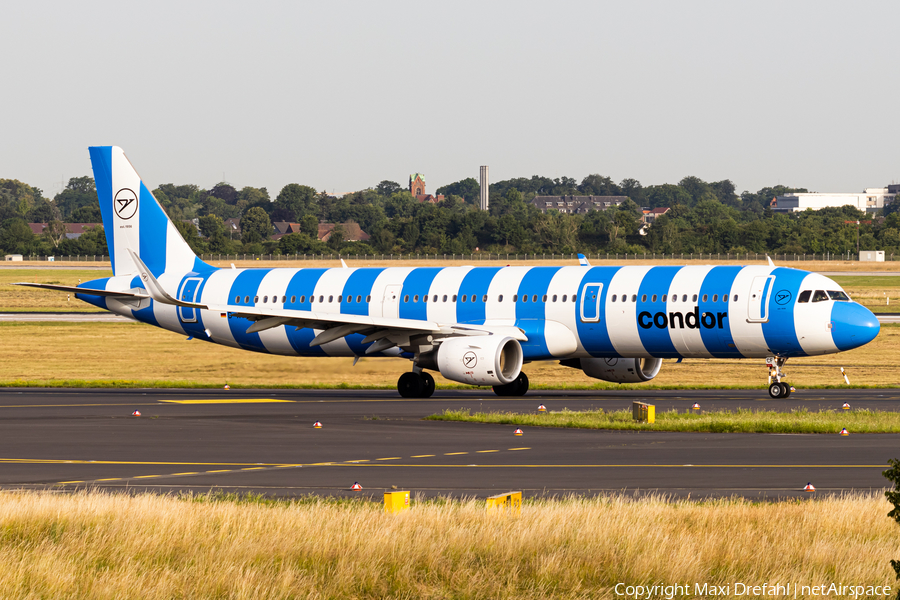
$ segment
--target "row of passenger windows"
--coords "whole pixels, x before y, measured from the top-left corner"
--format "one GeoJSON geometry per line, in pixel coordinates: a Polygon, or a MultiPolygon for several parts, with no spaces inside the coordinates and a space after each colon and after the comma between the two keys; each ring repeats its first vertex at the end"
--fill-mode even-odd
{"type": "MultiPolygon", "coordinates": [[[[250,296],[235,296],[234,304],[250,304],[250,296]]],[[[461,295],[460,302],[478,302],[478,295],[461,295]]],[[[353,303],[355,299],[351,294],[346,297],[346,302],[353,303]]],[[[529,302],[529,295],[522,295],[521,301],[525,303],[529,302]]],[[[516,303],[520,300],[520,296],[516,294],[512,296],[512,301],[516,303]]],[[[412,296],[412,302],[417,303],[420,299],[419,294],[412,296]]],[[[337,295],[337,302],[342,303],[345,299],[344,295],[337,295]]],[[[538,295],[531,295],[531,302],[538,303],[538,295]]],[[[262,296],[262,303],[269,303],[270,296],[262,296]]],[[[362,303],[362,295],[356,295],[355,303],[362,303]]],[[[319,303],[325,303],[325,296],[321,294],[318,298],[319,303]]],[[[277,303],[279,299],[277,295],[271,297],[271,303],[277,303]]],[[[559,295],[552,295],[551,301],[556,303],[559,299],[559,295]]],[[[421,299],[424,303],[429,301],[429,295],[423,295],[421,299]]],[[[569,301],[569,295],[562,295],[561,302],[569,301]]],[[[404,295],[403,303],[409,303],[410,295],[404,295]]],[[[254,304],[260,303],[260,297],[256,295],[253,299],[254,304]]],[[[541,302],[548,302],[548,295],[541,296],[541,302]]],[[[310,303],[316,303],[316,296],[309,296],[310,303]]],[[[299,297],[301,304],[306,302],[306,296],[304,295],[299,297]]],[[[287,303],[287,296],[281,296],[281,304],[287,303]]],[[[454,294],[450,297],[452,302],[457,302],[458,297],[454,294]]],[[[434,295],[431,302],[438,302],[439,295],[434,295]]],[[[448,295],[442,295],[442,302],[448,302],[448,295]]],[[[482,302],[488,302],[488,295],[482,295],[482,302]]],[[[499,294],[497,301],[502,303],[505,297],[499,294]]],[[[292,295],[289,302],[296,303],[297,297],[292,295]]],[[[335,296],[328,296],[327,302],[332,303],[335,296]]],[[[365,301],[367,303],[371,302],[371,296],[367,295],[365,301]]],[[[576,295],[571,295],[571,302],[576,302],[576,295]]]]}
{"type": "Polygon", "coordinates": [[[817,290],[814,292],[810,290],[807,290],[800,293],[798,297],[798,303],[806,303],[810,301],[810,297],[812,296],[812,302],[817,302],[826,301],[830,299],[837,301],[850,301],[850,298],[843,291],[827,291],[817,290]]]}
{"type": "MultiPolygon", "coordinates": [[[[666,293],[661,296],[661,302],[679,302],[679,296],[673,293],[670,298],[666,293]]],[[[620,302],[627,302],[629,298],[627,294],[621,294],[620,302]]],[[[719,294],[712,294],[712,302],[719,302],[720,298],[719,294]]],[[[650,302],[657,302],[659,296],[655,294],[650,296],[650,302]]],[[[721,297],[721,302],[728,302],[728,294],[722,294],[721,297]]],[[[681,302],[688,302],[688,294],[681,295],[681,302]]],[[[709,302],[709,296],[707,293],[702,296],[702,302],[709,302]]],[[[645,294],[641,296],[641,302],[647,302],[649,296],[645,294]]],[[[631,302],[637,302],[637,294],[631,294],[631,302]]],[[[693,294],[691,302],[697,302],[699,295],[693,294]]],[[[611,302],[617,302],[617,294],[611,295],[611,302]]],[[[733,301],[738,302],[738,294],[733,295],[733,301]]]]}

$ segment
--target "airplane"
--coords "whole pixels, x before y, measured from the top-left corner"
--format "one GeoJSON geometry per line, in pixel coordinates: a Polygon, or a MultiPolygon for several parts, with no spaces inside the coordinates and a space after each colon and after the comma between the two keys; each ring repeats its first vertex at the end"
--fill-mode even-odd
{"type": "Polygon", "coordinates": [[[194,254],[119,147],[89,147],[89,151],[114,275],[73,286],[33,283],[17,284],[75,293],[76,298],[112,312],[199,340],[257,352],[303,357],[342,356],[402,357],[412,361],[412,370],[401,374],[396,389],[405,398],[428,398],[435,390],[433,371],[454,382],[491,387],[498,396],[523,396],[530,386],[522,366],[537,361],[556,361],[605,382],[642,383],[657,377],[665,358],[767,359],[770,397],[785,398],[792,392],[782,369],[789,358],[837,353],[862,346],[876,338],[881,326],[871,311],[851,299],[838,284],[823,275],[774,265],[726,266],[592,266],[582,255],[578,266],[403,267],[371,268],[330,268],[220,268],[209,265],[194,254]]]}

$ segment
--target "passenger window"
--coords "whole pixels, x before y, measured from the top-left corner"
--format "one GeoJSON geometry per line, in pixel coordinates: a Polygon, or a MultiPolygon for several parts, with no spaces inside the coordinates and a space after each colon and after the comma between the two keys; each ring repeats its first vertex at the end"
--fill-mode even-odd
{"type": "Polygon", "coordinates": [[[702,298],[703,303],[708,301],[708,295],[706,294],[704,294],[702,298]]]}
{"type": "Polygon", "coordinates": [[[798,297],[798,303],[807,303],[809,302],[812,291],[810,290],[806,290],[802,292],[801,292],[798,297]]]}
{"type": "Polygon", "coordinates": [[[462,294],[460,302],[465,303],[467,300],[467,295],[463,295],[462,294]]]}
{"type": "Polygon", "coordinates": [[[343,300],[343,296],[341,295],[339,295],[337,299],[338,302],[341,303],[342,303],[343,300]]]}
{"type": "Polygon", "coordinates": [[[850,299],[848,295],[841,291],[829,291],[827,292],[832,300],[839,301],[849,301],[850,299]]]}
{"type": "Polygon", "coordinates": [[[645,294],[641,296],[641,302],[646,302],[647,300],[647,295],[645,294]]]}
{"type": "Polygon", "coordinates": [[[414,303],[417,303],[419,298],[419,296],[418,295],[414,295],[413,300],[414,303]]]}
{"type": "Polygon", "coordinates": [[[820,290],[816,290],[813,295],[812,302],[828,301],[828,295],[824,291],[820,290]]]}
{"type": "Polygon", "coordinates": [[[738,296],[736,293],[733,297],[733,301],[736,302],[738,301],[738,296]]]}
{"type": "Polygon", "coordinates": [[[360,303],[361,301],[361,295],[357,295],[356,300],[357,303],[360,303]]]}
{"type": "Polygon", "coordinates": [[[633,294],[631,299],[633,303],[637,301],[637,295],[635,294],[633,294]]]}
{"type": "Polygon", "coordinates": [[[305,295],[302,295],[300,298],[300,302],[301,304],[306,302],[306,299],[305,295]]]}
{"type": "Polygon", "coordinates": [[[268,299],[268,296],[264,296],[263,299],[263,303],[267,303],[268,299]]]}
{"type": "Polygon", "coordinates": [[[697,301],[698,297],[695,293],[692,297],[692,301],[695,302],[697,301]]]}
{"type": "Polygon", "coordinates": [[[333,296],[329,296],[329,303],[332,303],[333,301],[333,296]]]}
{"type": "Polygon", "coordinates": [[[367,295],[366,300],[367,303],[371,302],[371,295],[367,295]]]}
{"type": "Polygon", "coordinates": [[[448,297],[447,295],[443,295],[442,301],[447,303],[448,297]]]}
{"type": "Polygon", "coordinates": [[[482,302],[487,302],[488,298],[487,294],[484,294],[482,298],[482,302]]]}
{"type": "Polygon", "coordinates": [[[236,296],[234,301],[236,304],[240,304],[240,296],[236,296]]]}
{"type": "Polygon", "coordinates": [[[310,303],[315,303],[315,297],[311,295],[310,298],[310,303]]]}
{"type": "Polygon", "coordinates": [[[429,299],[429,296],[427,295],[423,295],[422,298],[424,300],[422,301],[427,303],[429,299]]]}
{"type": "Polygon", "coordinates": [[[503,296],[502,294],[498,296],[498,302],[502,302],[503,300],[503,296]]]}
{"type": "Polygon", "coordinates": [[[656,302],[657,300],[657,294],[656,296],[655,294],[651,296],[651,300],[652,302],[656,302]]]}
{"type": "Polygon", "coordinates": [[[518,300],[518,295],[516,294],[514,294],[513,298],[513,302],[517,302],[518,300]]]}
{"type": "Polygon", "coordinates": [[[528,295],[523,295],[522,298],[523,303],[527,303],[528,301],[528,295]]]}
{"type": "Polygon", "coordinates": [[[666,302],[667,300],[667,295],[663,295],[662,298],[662,302],[666,302]]]}
{"type": "Polygon", "coordinates": [[[403,302],[406,303],[409,301],[409,295],[405,295],[403,299],[403,302]]]}
{"type": "Polygon", "coordinates": [[[713,297],[713,302],[717,302],[718,300],[718,294],[714,294],[713,297]]]}
{"type": "Polygon", "coordinates": [[[347,302],[349,303],[353,303],[353,297],[352,295],[348,295],[347,298],[347,302]]]}
{"type": "Polygon", "coordinates": [[[612,302],[616,302],[617,300],[617,295],[614,294],[612,297],[612,302]]]}
{"type": "Polygon", "coordinates": [[[244,302],[245,304],[249,304],[249,296],[245,296],[244,298],[244,302]]]}
{"type": "Polygon", "coordinates": [[[536,294],[534,295],[532,295],[532,302],[536,303],[538,298],[536,294]]]}
{"type": "Polygon", "coordinates": [[[259,301],[259,296],[255,296],[254,299],[254,304],[258,303],[259,301]]]}
{"type": "Polygon", "coordinates": [[[452,302],[456,302],[457,300],[457,295],[452,295],[452,302]]]}
{"type": "Polygon", "coordinates": [[[566,302],[567,300],[567,295],[563,295],[562,298],[562,302],[566,302]]]}
{"type": "Polygon", "coordinates": [[[282,296],[281,302],[284,303],[286,303],[286,296],[282,296]]]}
{"type": "Polygon", "coordinates": [[[320,295],[318,299],[319,304],[324,302],[324,295],[320,295]]]}
{"type": "Polygon", "coordinates": [[[682,296],[682,302],[687,302],[688,297],[687,296],[686,294],[682,296]]]}
{"type": "MultiPolygon", "coordinates": [[[[435,294],[432,299],[433,302],[438,302],[438,296],[439,295],[435,294]]],[[[446,302],[446,298],[445,296],[445,300],[446,302]]]]}

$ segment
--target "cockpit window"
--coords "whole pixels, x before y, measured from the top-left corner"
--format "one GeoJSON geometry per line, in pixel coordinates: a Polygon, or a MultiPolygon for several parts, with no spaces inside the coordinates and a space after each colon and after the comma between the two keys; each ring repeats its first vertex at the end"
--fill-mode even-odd
{"type": "Polygon", "coordinates": [[[808,303],[812,292],[811,290],[805,290],[800,293],[798,297],[798,303],[808,303]]]}
{"type": "Polygon", "coordinates": [[[849,301],[850,299],[847,294],[842,291],[827,291],[828,294],[832,300],[839,301],[849,301]]]}
{"type": "Polygon", "coordinates": [[[825,291],[820,290],[816,290],[813,295],[812,302],[828,301],[828,296],[825,291]]]}

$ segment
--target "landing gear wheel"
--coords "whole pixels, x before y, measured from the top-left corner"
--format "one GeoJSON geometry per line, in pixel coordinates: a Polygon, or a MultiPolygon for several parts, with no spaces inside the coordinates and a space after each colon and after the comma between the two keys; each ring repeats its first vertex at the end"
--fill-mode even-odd
{"type": "Polygon", "coordinates": [[[772,398],[778,398],[782,397],[783,391],[780,383],[776,382],[770,384],[768,390],[769,393],[772,398]]]}
{"type": "Polygon", "coordinates": [[[397,384],[398,391],[403,398],[413,398],[420,397],[424,390],[425,383],[419,374],[412,372],[405,372],[400,377],[397,384]]]}
{"type": "Polygon", "coordinates": [[[418,397],[423,398],[428,398],[432,396],[435,390],[435,381],[432,375],[426,372],[419,373],[423,383],[423,389],[418,397]]]}
{"type": "Polygon", "coordinates": [[[527,392],[529,388],[529,381],[527,375],[524,373],[520,372],[516,379],[508,384],[497,386],[493,386],[493,390],[497,396],[524,396],[527,392]]]}
{"type": "Polygon", "coordinates": [[[781,398],[786,398],[790,396],[791,392],[791,387],[788,383],[782,382],[781,381],[780,385],[782,389],[781,398]]]}

